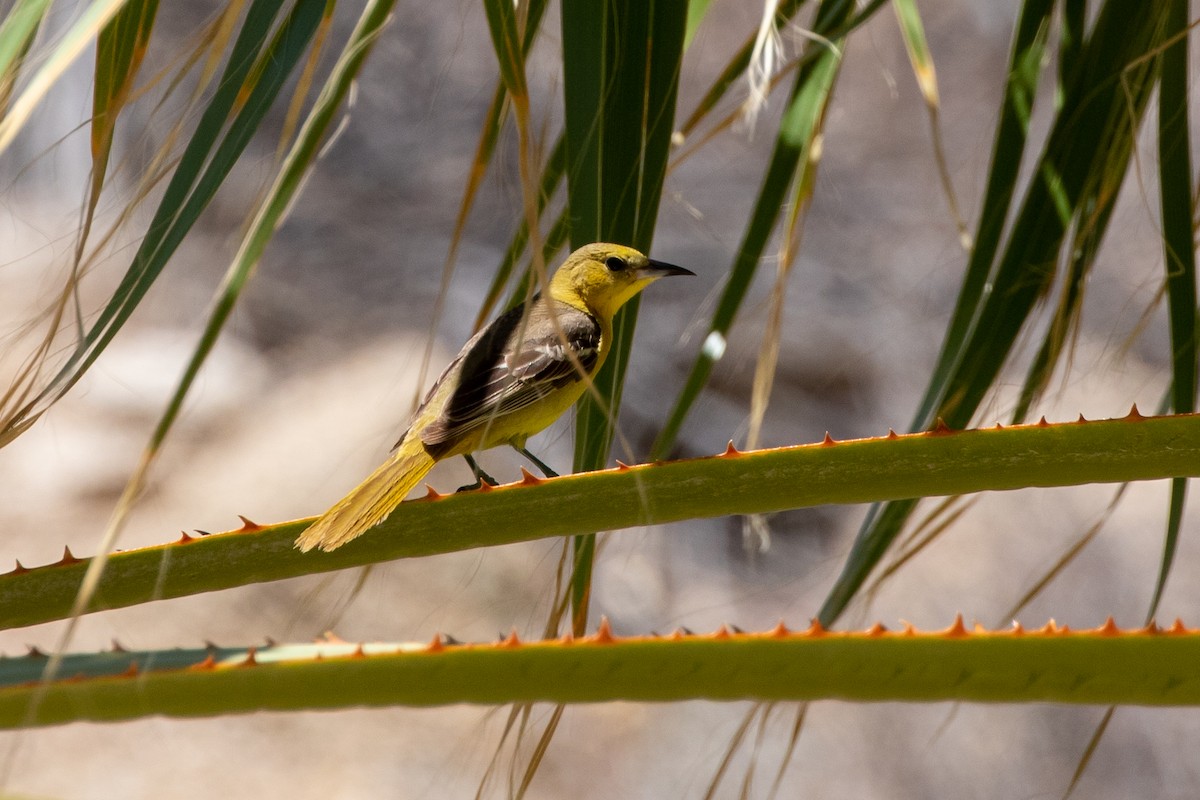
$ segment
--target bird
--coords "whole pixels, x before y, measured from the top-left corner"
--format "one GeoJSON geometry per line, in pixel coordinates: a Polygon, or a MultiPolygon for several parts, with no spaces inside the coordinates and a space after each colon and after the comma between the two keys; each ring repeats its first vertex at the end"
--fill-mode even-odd
{"type": "Polygon", "coordinates": [[[550,425],[577,401],[606,359],[613,342],[612,319],[620,308],[649,284],[665,276],[696,275],[691,270],[650,259],[637,250],[620,244],[592,243],[571,253],[550,279],[546,291],[500,315],[467,342],[430,389],[386,461],[298,536],[295,545],[300,551],[333,551],[383,522],[438,461],[461,455],[466,459],[479,485],[483,480],[494,483],[478,466],[471,453],[508,444],[528,458],[548,475],[554,473],[524,447],[527,439],[550,425]]]}

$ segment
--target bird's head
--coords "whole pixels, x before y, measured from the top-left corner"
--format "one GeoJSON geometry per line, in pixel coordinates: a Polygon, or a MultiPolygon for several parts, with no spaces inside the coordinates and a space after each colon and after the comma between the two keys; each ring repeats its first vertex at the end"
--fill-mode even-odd
{"type": "Polygon", "coordinates": [[[689,270],[650,259],[635,249],[617,244],[595,243],[583,247],[572,253],[554,275],[550,284],[550,296],[594,315],[609,319],[623,305],[648,285],[659,278],[672,275],[695,275],[689,270]]]}

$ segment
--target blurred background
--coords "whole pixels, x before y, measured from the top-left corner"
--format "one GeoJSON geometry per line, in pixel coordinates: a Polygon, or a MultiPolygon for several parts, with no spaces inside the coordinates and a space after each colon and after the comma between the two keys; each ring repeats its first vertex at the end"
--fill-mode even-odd
{"type": "MultiPolygon", "coordinates": [[[[497,70],[486,19],[474,1],[439,4],[402,4],[367,63],[347,120],[267,254],[203,374],[119,545],[126,549],[176,538],[180,529],[216,530],[318,514],[378,464],[403,429],[415,399],[464,341],[520,212],[515,133],[508,129],[466,231],[441,315],[434,315],[446,252],[497,70]],[[433,374],[420,371],[428,347],[433,374]]],[[[894,15],[880,12],[849,43],[827,122],[815,197],[789,284],[779,364],[760,443],[769,446],[878,435],[908,426],[941,342],[967,260],[935,168],[929,122],[894,15]]],[[[158,719],[0,734],[6,792],[39,797],[471,797],[484,777],[508,712],[457,708],[273,714],[186,721],[158,719]]],[[[0,455],[0,556],[34,566],[58,559],[64,547],[90,555],[203,326],[214,289],[236,251],[251,201],[271,178],[283,111],[277,109],[127,328],[74,391],[0,455]]],[[[1102,523],[1096,539],[1019,616],[1030,627],[1054,618],[1073,627],[1142,623],[1161,555],[1168,486],[1132,485],[1114,510],[1112,486],[985,495],[927,550],[842,620],[945,628],[957,613],[993,627],[1081,534],[1102,523]]],[[[347,640],[490,639],[513,628],[532,636],[544,626],[560,544],[537,542],[326,576],[318,576],[157,603],[83,618],[72,649],[168,647],[310,639],[331,630],[347,640]]],[[[1104,709],[1054,706],[861,705],[828,701],[811,706],[779,797],[1054,797],[1063,793],[1104,709]]],[[[741,518],[618,532],[604,537],[591,602],[619,634],[808,623],[828,591],[866,509],[816,508],[768,517],[769,547],[747,546],[741,518]]],[[[667,179],[652,256],[693,269],[699,277],[650,287],[644,298],[619,428],[632,451],[613,450],[623,461],[644,459],[698,348],[760,182],[783,96],[674,167],[667,179]]],[[[1107,418],[1157,408],[1169,379],[1156,194],[1130,176],[1088,290],[1071,366],[1033,416],[1107,418]]],[[[0,369],[15,369],[27,324],[46,306],[69,262],[87,180],[91,66],[85,54],[0,161],[0,369]]],[[[529,797],[703,797],[751,705],[698,703],[568,708],[529,797]]],[[[932,0],[921,3],[942,96],[941,125],[951,177],[968,222],[978,213],[1017,3],[932,0]]],[[[1119,709],[1078,789],[1078,797],[1195,797],[1200,781],[1189,746],[1200,732],[1200,714],[1187,710],[1119,709]]],[[[773,262],[761,271],[709,386],[682,432],[675,456],[708,455],[745,441],[751,386],[775,271],[773,262]]],[[[688,112],[760,18],[758,5],[715,0],[683,65],[677,118],[688,112]]],[[[182,108],[135,103],[120,127],[101,219],[113,220],[182,108]]],[[[776,707],[757,741],[743,743],[713,797],[737,797],[751,765],[759,770],[746,795],[767,797],[797,712],[776,707]]],[[[561,125],[558,24],[553,6],[530,69],[538,129],[561,125]]],[[[163,3],[146,74],[162,69],[217,8],[215,2],[163,3]]],[[[1195,512],[1190,510],[1160,619],[1200,620],[1195,512]]],[[[117,238],[83,283],[83,308],[96,308],[129,262],[133,232],[117,238]]],[[[529,444],[543,460],[565,472],[572,460],[570,424],[561,422],[529,444]]],[[[59,625],[0,632],[0,649],[10,655],[56,644],[59,625]]],[[[428,480],[443,491],[469,481],[464,464],[445,463],[428,480]]],[[[519,461],[499,450],[480,459],[501,480],[516,479],[519,461]]],[[[1022,376],[977,421],[1007,421],[1022,376]]],[[[511,788],[503,765],[483,796],[505,796],[511,788]]],[[[358,10],[339,8],[334,36],[344,39],[358,10]]],[[[800,29],[785,32],[784,51],[795,53],[805,40],[800,29]]],[[[1152,145],[1136,161],[1153,171],[1152,145]]]]}

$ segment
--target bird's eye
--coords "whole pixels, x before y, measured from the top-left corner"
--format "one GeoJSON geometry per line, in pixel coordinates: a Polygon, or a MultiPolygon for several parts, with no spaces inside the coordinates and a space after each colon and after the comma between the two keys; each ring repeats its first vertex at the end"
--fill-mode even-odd
{"type": "Polygon", "coordinates": [[[615,272],[623,270],[627,266],[625,261],[618,257],[613,256],[606,259],[605,264],[608,269],[615,272]]]}

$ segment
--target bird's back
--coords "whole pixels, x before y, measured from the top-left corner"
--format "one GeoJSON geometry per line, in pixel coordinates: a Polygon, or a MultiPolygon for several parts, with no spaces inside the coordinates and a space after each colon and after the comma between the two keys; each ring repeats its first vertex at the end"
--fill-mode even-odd
{"type": "Polygon", "coordinates": [[[436,415],[418,412],[414,430],[433,457],[440,459],[515,441],[519,443],[551,424],[576,401],[603,360],[603,349],[607,343],[601,323],[590,315],[562,302],[538,297],[532,303],[527,316],[522,305],[502,315],[466,345],[435,386],[421,409],[440,409],[436,415]]]}

